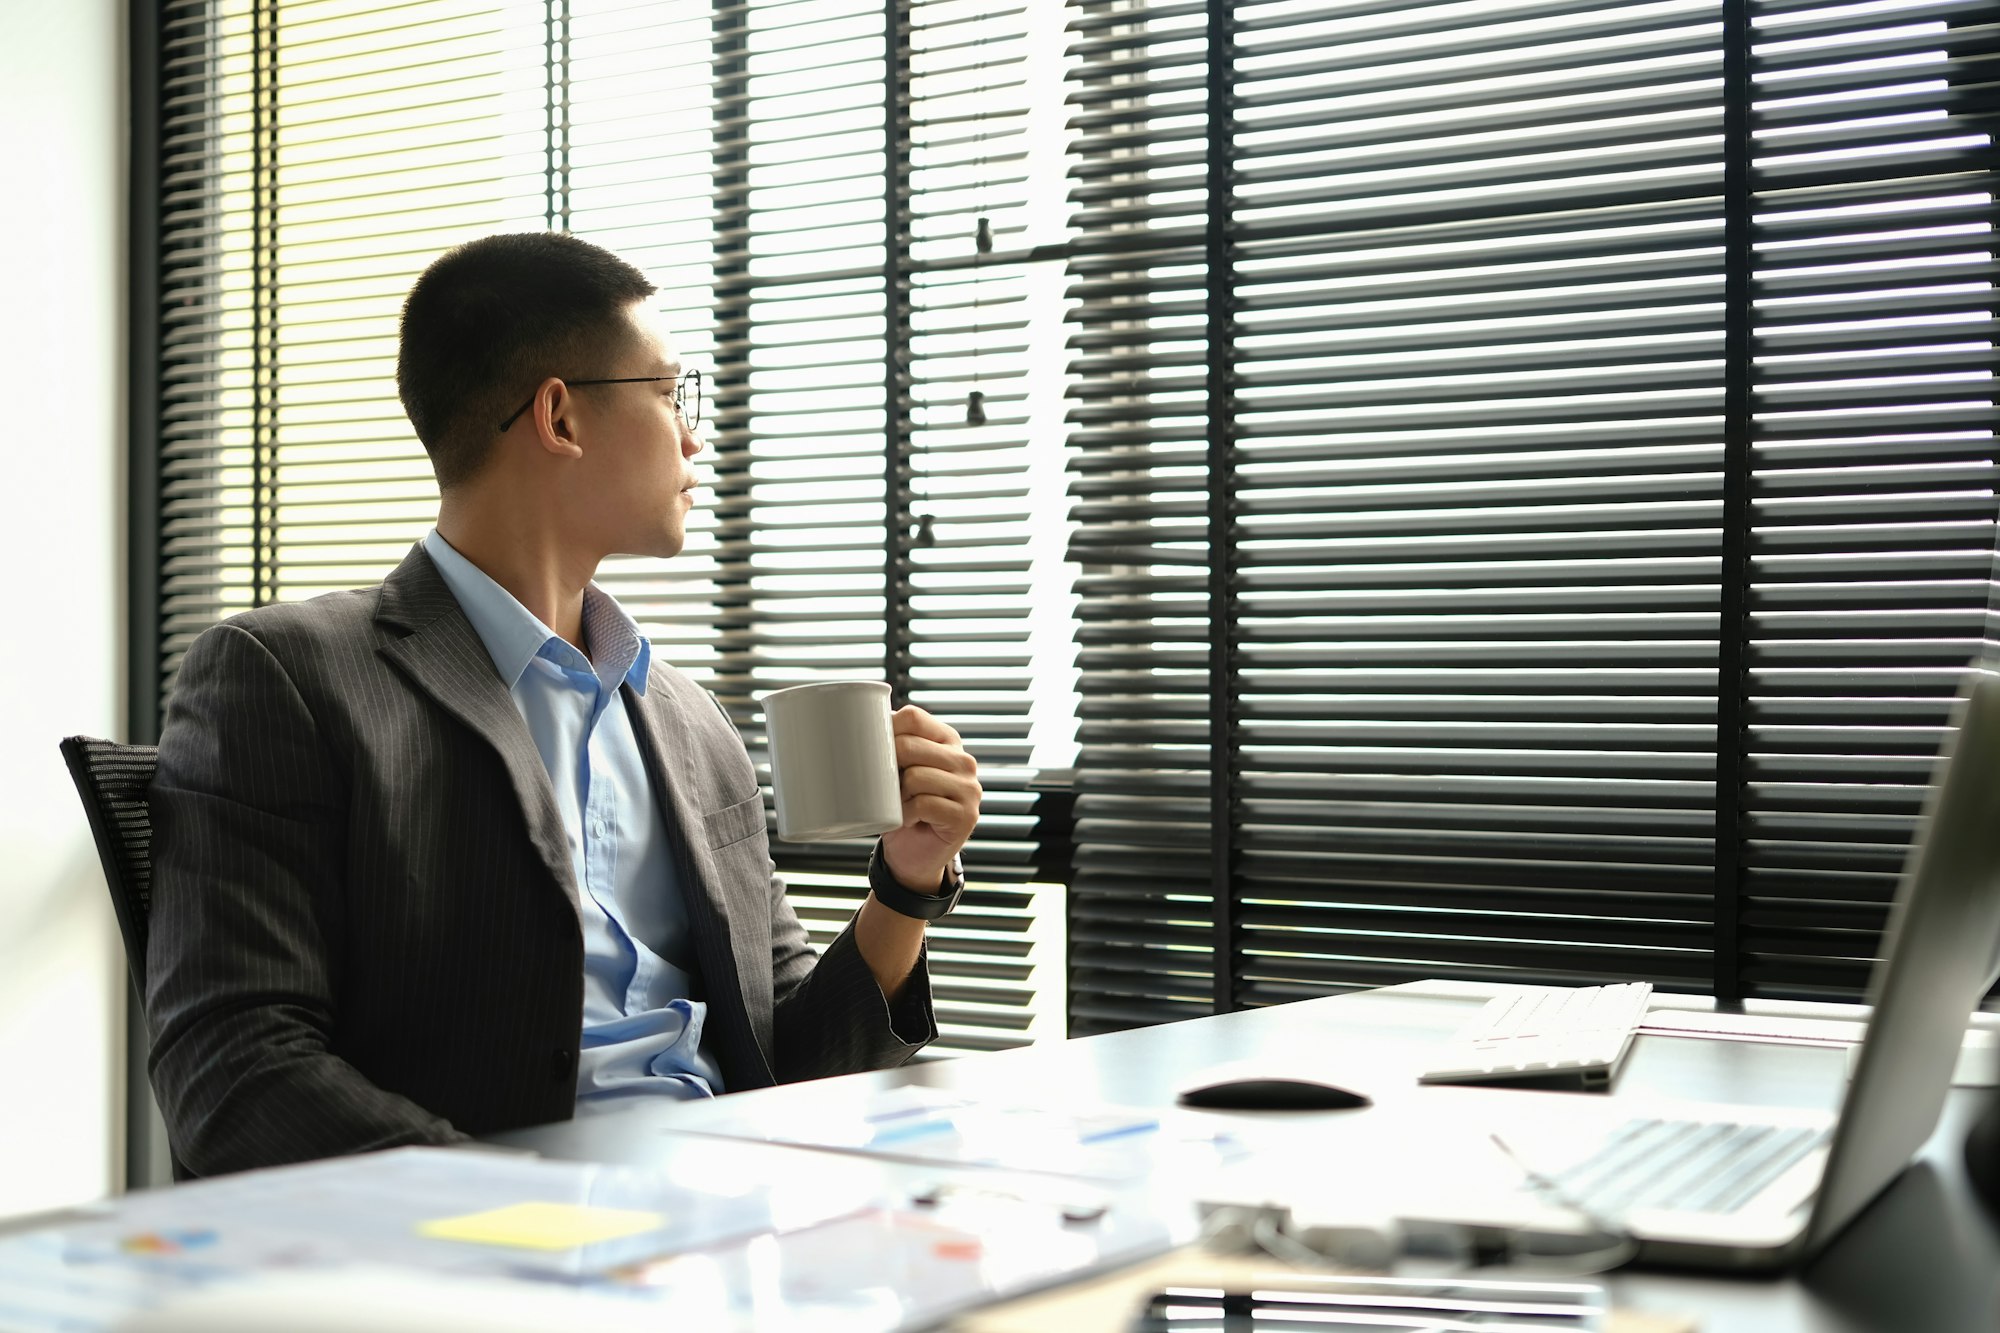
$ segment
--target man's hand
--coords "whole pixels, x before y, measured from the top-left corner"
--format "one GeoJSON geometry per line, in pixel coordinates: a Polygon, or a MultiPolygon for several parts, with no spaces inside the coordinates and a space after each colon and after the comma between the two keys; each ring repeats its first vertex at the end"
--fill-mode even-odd
{"type": "Polygon", "coordinates": [[[958,732],[913,704],[897,710],[892,719],[901,783],[903,826],[882,836],[881,851],[887,867],[901,885],[919,893],[938,893],[946,868],[968,840],[977,822],[982,794],[975,759],[964,749],[958,732]]]}

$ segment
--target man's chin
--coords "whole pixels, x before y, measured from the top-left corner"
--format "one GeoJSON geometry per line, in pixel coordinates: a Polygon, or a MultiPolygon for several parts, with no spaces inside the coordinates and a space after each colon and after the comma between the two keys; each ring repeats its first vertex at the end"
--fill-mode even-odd
{"type": "Polygon", "coordinates": [[[670,559],[679,555],[685,547],[685,529],[677,529],[670,532],[655,532],[642,535],[635,534],[631,537],[616,544],[610,553],[614,556],[627,556],[647,558],[670,559]]]}

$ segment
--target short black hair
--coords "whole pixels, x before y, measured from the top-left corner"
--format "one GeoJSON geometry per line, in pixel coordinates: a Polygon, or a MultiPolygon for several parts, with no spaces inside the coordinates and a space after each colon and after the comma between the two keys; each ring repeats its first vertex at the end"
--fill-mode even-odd
{"type": "Polygon", "coordinates": [[[609,251],[562,232],[497,234],[459,245],[436,259],[415,282],[402,308],[396,382],[405,411],[429,455],[441,489],[474,477],[488,458],[501,419],[545,377],[606,375],[620,370],[595,364],[616,348],[625,309],[657,291],[641,272],[609,251]]]}

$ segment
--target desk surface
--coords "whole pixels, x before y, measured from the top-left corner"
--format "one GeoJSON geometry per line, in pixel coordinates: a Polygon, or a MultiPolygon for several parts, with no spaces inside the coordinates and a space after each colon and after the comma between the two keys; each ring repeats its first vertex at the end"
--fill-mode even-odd
{"type": "MultiPolygon", "coordinates": [[[[856,1104],[881,1089],[912,1085],[1073,1105],[1171,1106],[1176,1090],[1220,1065],[1249,1062],[1328,1077],[1365,1091],[1407,1088],[1426,1046],[1440,1042],[1464,1020],[1474,1000],[1402,987],[1196,1020],[1053,1045],[744,1093],[709,1102],[651,1104],[630,1112],[513,1132],[495,1140],[565,1159],[651,1161],[684,1133],[752,1136],[759,1117],[856,1104]]],[[[1785,1278],[1732,1278],[1626,1271],[1607,1278],[1615,1302],[1628,1308],[1698,1316],[1705,1333],[1949,1333],[2000,1328],[2000,1230],[1967,1188],[1958,1147],[1985,1094],[1954,1089],[1942,1125],[1915,1165],[1810,1267],[1785,1278]]],[[[1746,1104],[1832,1108],[1842,1091],[1847,1055],[1836,1048],[1641,1035],[1617,1085],[1616,1096],[1655,1094],[1746,1104]]],[[[1341,1139],[1383,1133],[1393,1106],[1358,1111],[1221,1116],[1266,1153],[1338,1170],[1341,1139]]]]}

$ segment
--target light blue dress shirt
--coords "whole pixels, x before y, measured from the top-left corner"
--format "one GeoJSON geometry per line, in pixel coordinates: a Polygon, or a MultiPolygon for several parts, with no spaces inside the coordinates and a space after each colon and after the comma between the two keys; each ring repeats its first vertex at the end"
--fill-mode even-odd
{"type": "Polygon", "coordinates": [[[583,622],[589,657],[564,640],[432,530],[424,547],[483,642],[528,728],[550,777],[567,836],[581,914],[584,952],[584,999],[577,1100],[578,1114],[607,1109],[645,1096],[706,1097],[724,1090],[719,1070],[701,1046],[706,1004],[691,999],[692,941],[666,824],[653,792],[619,687],[646,694],[651,644],[614,599],[593,584],[584,593],[583,622]]]}

